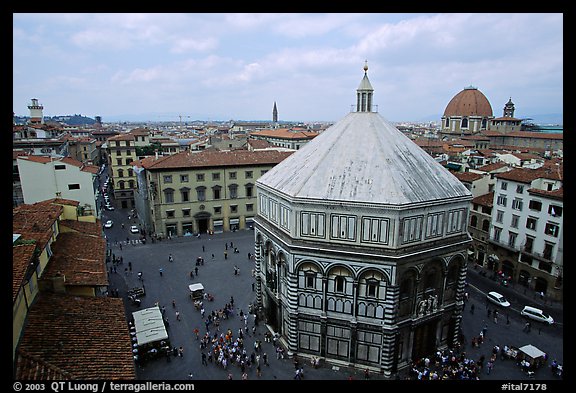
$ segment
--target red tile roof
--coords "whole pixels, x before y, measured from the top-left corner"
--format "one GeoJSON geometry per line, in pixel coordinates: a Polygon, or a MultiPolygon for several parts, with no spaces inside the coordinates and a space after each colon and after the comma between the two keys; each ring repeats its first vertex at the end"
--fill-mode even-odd
{"type": "Polygon", "coordinates": [[[540,178],[544,178],[554,180],[562,180],[561,174],[546,168],[533,169],[521,168],[517,168],[510,171],[496,174],[497,178],[530,184],[534,180],[540,178]]]}
{"type": "Polygon", "coordinates": [[[206,150],[195,153],[187,151],[171,155],[158,158],[151,162],[140,162],[147,170],[189,168],[215,167],[222,166],[248,166],[277,164],[294,152],[283,152],[272,150],[264,150],[252,151],[244,150],[222,151],[213,151],[206,150]]]}
{"type": "Polygon", "coordinates": [[[563,200],[563,187],[558,188],[560,189],[550,191],[537,189],[532,188],[527,191],[531,194],[541,195],[539,196],[547,197],[552,199],[563,200]]]}
{"type": "Polygon", "coordinates": [[[135,135],[130,133],[125,133],[117,135],[116,135],[107,139],[109,141],[134,141],[135,139],[135,135]]]}
{"type": "Polygon", "coordinates": [[[505,133],[503,132],[492,130],[487,130],[480,133],[484,135],[490,137],[490,136],[495,137],[508,137],[527,138],[544,139],[548,139],[563,140],[563,133],[548,133],[538,132],[518,131],[514,131],[505,133]]]}
{"type": "MultiPolygon", "coordinates": [[[[41,293],[28,312],[28,322],[19,345],[21,351],[42,361],[74,379],[94,380],[99,379],[118,380],[122,379],[131,380],[137,378],[133,358],[131,340],[126,320],[123,301],[119,298],[99,297],[79,297],[59,294],[41,293]]],[[[17,362],[16,378],[34,375],[34,371],[26,367],[26,362],[17,362]]]]}
{"type": "Polygon", "coordinates": [[[248,139],[248,144],[254,149],[263,149],[268,148],[271,146],[269,142],[265,140],[252,139],[248,139]]]}
{"type": "Polygon", "coordinates": [[[79,201],[62,198],[52,198],[52,199],[36,202],[35,205],[40,206],[48,206],[56,204],[59,205],[64,205],[75,206],[75,207],[79,206],[80,202],[79,201]]]}
{"type": "Polygon", "coordinates": [[[462,182],[473,182],[477,180],[483,179],[483,175],[477,173],[467,172],[452,172],[452,174],[456,177],[462,182]]]}
{"type": "Polygon", "coordinates": [[[492,207],[493,205],[494,193],[493,191],[486,194],[481,195],[477,197],[473,198],[472,203],[488,207],[492,207]]]}
{"type": "Polygon", "coordinates": [[[22,239],[27,240],[36,240],[38,247],[42,250],[53,234],[52,226],[58,219],[63,212],[63,206],[51,204],[23,204],[13,209],[13,229],[12,233],[17,233],[22,235],[22,239]]]}
{"type": "Polygon", "coordinates": [[[495,163],[489,164],[482,166],[476,168],[476,170],[481,171],[487,172],[487,173],[500,169],[504,167],[507,167],[507,165],[501,162],[497,162],[495,163]]]}
{"type": "Polygon", "coordinates": [[[53,254],[43,273],[43,278],[50,279],[61,275],[65,276],[65,285],[82,286],[107,286],[109,282],[106,270],[105,260],[106,242],[104,238],[76,232],[61,232],[51,247],[53,254]]]}
{"type": "Polygon", "coordinates": [[[36,248],[36,244],[21,244],[13,247],[12,257],[13,259],[12,275],[13,295],[13,301],[14,301],[23,282],[28,267],[33,260],[34,252],[36,248]]]}
{"type": "Polygon", "coordinates": [[[50,380],[54,381],[59,380],[69,380],[74,379],[71,374],[57,367],[46,362],[39,357],[35,355],[30,354],[26,351],[18,349],[17,353],[16,364],[16,379],[21,380],[50,380]]]}
{"type": "Polygon", "coordinates": [[[303,129],[294,129],[281,128],[277,129],[268,129],[251,132],[249,136],[259,136],[275,138],[286,139],[312,139],[319,135],[319,133],[315,131],[307,131],[303,129]]]}

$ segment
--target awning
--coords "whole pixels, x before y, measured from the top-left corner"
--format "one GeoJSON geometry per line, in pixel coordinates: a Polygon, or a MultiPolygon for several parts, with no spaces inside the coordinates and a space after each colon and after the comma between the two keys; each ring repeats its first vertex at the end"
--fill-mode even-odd
{"type": "Polygon", "coordinates": [[[141,346],[149,343],[168,339],[168,337],[161,312],[159,306],[155,306],[141,310],[132,313],[134,321],[134,325],[136,332],[137,344],[141,346]]]}
{"type": "Polygon", "coordinates": [[[528,356],[533,359],[536,359],[545,356],[546,354],[542,351],[536,347],[530,344],[519,348],[519,350],[528,356]]]}
{"type": "Polygon", "coordinates": [[[202,284],[200,283],[196,283],[194,284],[190,284],[189,286],[189,290],[192,292],[199,290],[204,290],[204,288],[202,284]]]}
{"type": "Polygon", "coordinates": [[[451,163],[447,163],[445,166],[446,168],[459,171],[460,170],[462,166],[461,164],[451,163]]]}
{"type": "Polygon", "coordinates": [[[231,224],[239,224],[239,219],[237,218],[233,219],[230,219],[229,222],[231,224]]]}

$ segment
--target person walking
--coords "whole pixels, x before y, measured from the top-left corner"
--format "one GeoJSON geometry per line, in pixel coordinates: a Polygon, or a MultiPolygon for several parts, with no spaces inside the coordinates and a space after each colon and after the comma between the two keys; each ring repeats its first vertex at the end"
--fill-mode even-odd
{"type": "Polygon", "coordinates": [[[203,365],[207,366],[206,353],[204,352],[202,352],[202,365],[203,365]]]}
{"type": "Polygon", "coordinates": [[[169,261],[169,262],[173,262],[173,258],[172,254],[169,254],[169,259],[168,257],[169,261]]]}
{"type": "Polygon", "coordinates": [[[163,275],[163,268],[159,268],[159,273],[162,278],[163,275]]]}

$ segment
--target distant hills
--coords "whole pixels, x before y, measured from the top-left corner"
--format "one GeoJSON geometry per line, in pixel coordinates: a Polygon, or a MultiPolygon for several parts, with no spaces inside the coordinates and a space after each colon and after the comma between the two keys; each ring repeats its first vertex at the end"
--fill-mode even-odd
{"type": "MultiPolygon", "coordinates": [[[[93,125],[97,120],[82,115],[74,114],[76,115],[52,116],[44,116],[44,122],[51,122],[63,123],[72,126],[76,126],[93,125]]],[[[22,116],[15,116],[14,119],[17,124],[26,124],[30,117],[22,116]]]]}
{"type": "MultiPolygon", "coordinates": [[[[101,118],[104,123],[117,122],[158,122],[171,120],[172,121],[178,121],[178,116],[163,116],[167,118],[162,120],[161,116],[153,114],[133,114],[131,115],[123,115],[106,117],[105,115],[101,118]]],[[[76,115],[54,116],[51,117],[47,116],[43,117],[45,122],[52,121],[66,124],[72,126],[94,125],[95,119],[81,115],[75,114],[76,115]]],[[[557,125],[563,125],[563,115],[560,113],[552,113],[548,114],[540,114],[521,116],[515,116],[521,119],[530,119],[530,122],[535,124],[546,125],[552,124],[557,125]]],[[[439,122],[442,116],[441,114],[434,114],[416,119],[396,119],[395,122],[412,122],[416,123],[439,122]]],[[[29,117],[23,116],[15,116],[14,118],[17,124],[24,124],[28,121],[29,117]]],[[[183,123],[190,123],[194,121],[188,117],[182,120],[183,123]]],[[[236,121],[249,121],[244,119],[236,119],[236,121]]],[[[202,121],[202,116],[199,116],[197,121],[202,121]]],[[[214,121],[227,121],[225,120],[218,120],[211,118],[214,121]]]]}

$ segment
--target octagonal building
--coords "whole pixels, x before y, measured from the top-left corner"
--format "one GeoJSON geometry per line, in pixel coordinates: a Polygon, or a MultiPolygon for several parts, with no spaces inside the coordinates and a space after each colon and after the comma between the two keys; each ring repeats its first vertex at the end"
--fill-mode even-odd
{"type": "Polygon", "coordinates": [[[412,361],[456,344],[460,328],[466,270],[466,252],[470,239],[466,227],[471,194],[457,178],[376,112],[372,111],[373,91],[364,66],[365,74],[357,90],[356,109],[262,176],[256,183],[258,210],[255,219],[255,268],[258,302],[269,328],[279,335],[281,345],[299,357],[318,357],[330,364],[370,369],[389,377],[409,367],[412,361]]]}

